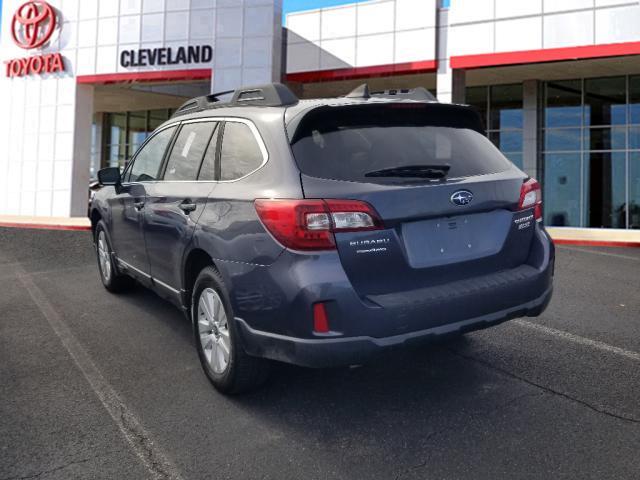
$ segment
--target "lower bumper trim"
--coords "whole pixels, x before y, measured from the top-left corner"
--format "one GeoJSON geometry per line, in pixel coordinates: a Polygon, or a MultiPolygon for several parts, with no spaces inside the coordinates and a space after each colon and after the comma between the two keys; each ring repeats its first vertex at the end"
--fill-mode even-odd
{"type": "Polygon", "coordinates": [[[529,302],[509,309],[478,317],[405,334],[379,338],[365,336],[318,339],[310,339],[291,337],[252,329],[243,319],[236,318],[245,351],[251,355],[303,366],[319,368],[363,363],[376,354],[391,347],[433,341],[443,337],[487,328],[515,318],[528,316],[532,317],[540,315],[544,311],[551,300],[553,288],[551,286],[543,295],[529,302]]]}

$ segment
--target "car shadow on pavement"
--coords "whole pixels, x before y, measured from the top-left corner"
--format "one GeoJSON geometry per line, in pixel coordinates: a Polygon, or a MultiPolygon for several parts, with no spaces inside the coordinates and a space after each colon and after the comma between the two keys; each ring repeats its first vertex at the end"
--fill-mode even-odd
{"type": "MultiPolygon", "coordinates": [[[[235,404],[259,420],[268,431],[279,432],[306,445],[315,445],[329,456],[345,456],[342,468],[350,471],[344,478],[364,478],[365,464],[377,465],[379,478],[396,478],[397,470],[385,472],[389,462],[383,459],[393,459],[393,464],[410,468],[426,463],[434,448],[458,432],[491,429],[510,429],[509,420],[505,420],[505,410],[522,399],[540,395],[539,391],[494,374],[485,368],[452,353],[472,349],[473,340],[463,338],[441,343],[386,352],[364,366],[316,370],[275,363],[270,381],[259,391],[231,399],[235,404]]],[[[516,408],[511,415],[520,416],[516,408]]],[[[495,444],[503,442],[498,435],[495,444]]]]}

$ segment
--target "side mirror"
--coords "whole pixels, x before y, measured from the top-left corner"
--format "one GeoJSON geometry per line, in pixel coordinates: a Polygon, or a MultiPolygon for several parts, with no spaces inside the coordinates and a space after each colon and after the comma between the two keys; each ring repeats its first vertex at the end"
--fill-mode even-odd
{"type": "Polygon", "coordinates": [[[103,186],[111,185],[118,186],[121,182],[121,175],[119,167],[107,167],[109,168],[104,168],[98,171],[97,175],[99,184],[103,186]]]}

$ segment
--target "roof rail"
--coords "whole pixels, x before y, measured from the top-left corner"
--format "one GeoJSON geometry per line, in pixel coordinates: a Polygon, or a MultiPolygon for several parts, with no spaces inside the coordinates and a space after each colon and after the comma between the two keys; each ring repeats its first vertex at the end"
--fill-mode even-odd
{"type": "Polygon", "coordinates": [[[420,101],[437,101],[436,97],[423,87],[419,87],[411,89],[394,89],[372,92],[372,96],[380,98],[399,98],[420,101]]]}
{"type": "Polygon", "coordinates": [[[183,115],[202,111],[223,106],[241,106],[245,105],[256,106],[286,106],[296,104],[298,100],[297,96],[285,85],[278,83],[274,83],[251,87],[242,87],[236,90],[225,91],[194,98],[187,101],[177,109],[171,118],[183,115]],[[230,94],[234,94],[229,102],[222,102],[218,97],[230,94]]]}
{"type": "Polygon", "coordinates": [[[273,83],[269,84],[250,87],[243,87],[235,91],[230,104],[239,105],[270,106],[286,106],[298,103],[299,99],[288,87],[280,83],[273,83]]]}
{"type": "Polygon", "coordinates": [[[367,83],[364,83],[357,87],[345,96],[345,98],[359,98],[368,99],[373,97],[382,98],[397,98],[421,101],[437,101],[436,97],[430,93],[425,87],[419,87],[411,89],[394,89],[371,92],[367,83]]]}

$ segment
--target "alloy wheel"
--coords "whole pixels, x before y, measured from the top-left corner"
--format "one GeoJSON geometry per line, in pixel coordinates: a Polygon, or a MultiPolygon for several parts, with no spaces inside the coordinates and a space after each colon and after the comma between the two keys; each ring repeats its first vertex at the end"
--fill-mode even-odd
{"type": "Polygon", "coordinates": [[[104,231],[100,231],[98,238],[98,254],[101,272],[105,281],[109,282],[111,275],[111,264],[108,246],[105,235],[104,231]]]}
{"type": "Polygon", "coordinates": [[[198,331],[201,344],[204,355],[209,365],[215,373],[220,374],[226,370],[229,364],[231,352],[231,345],[228,325],[228,321],[224,305],[218,293],[213,288],[205,288],[200,295],[198,303],[198,331]]]}

